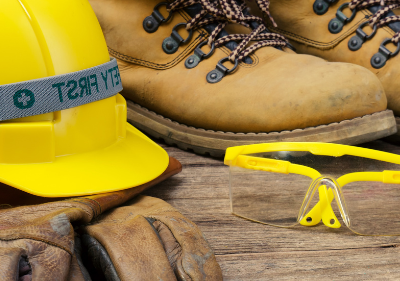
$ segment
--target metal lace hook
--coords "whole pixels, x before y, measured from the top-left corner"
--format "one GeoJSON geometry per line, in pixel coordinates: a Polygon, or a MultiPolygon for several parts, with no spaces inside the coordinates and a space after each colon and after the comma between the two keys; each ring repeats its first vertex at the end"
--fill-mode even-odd
{"type": "Polygon", "coordinates": [[[378,28],[376,24],[374,25],[372,33],[369,35],[366,34],[363,30],[364,27],[369,24],[368,20],[360,25],[356,31],[356,35],[351,38],[348,43],[348,46],[351,51],[356,51],[360,49],[365,42],[375,36],[376,33],[378,28]]]}
{"type": "Polygon", "coordinates": [[[328,27],[329,31],[334,34],[341,32],[345,24],[352,21],[355,18],[357,11],[356,9],[352,10],[352,15],[348,18],[343,12],[343,10],[348,7],[350,3],[349,2],[342,4],[338,9],[336,14],[336,18],[332,19],[329,24],[328,27]]]}
{"type": "Polygon", "coordinates": [[[152,14],[144,19],[143,23],[143,27],[145,31],[149,33],[153,33],[158,30],[159,26],[163,23],[168,22],[172,17],[172,12],[169,12],[169,14],[167,18],[166,18],[160,13],[159,8],[162,6],[166,6],[169,4],[166,2],[161,2],[154,7],[152,14]]]}
{"type": "Polygon", "coordinates": [[[215,69],[208,73],[206,78],[208,83],[216,83],[221,81],[223,77],[224,77],[229,74],[230,74],[235,71],[238,65],[238,59],[235,59],[235,63],[233,67],[230,69],[229,69],[222,64],[228,61],[230,61],[229,58],[230,57],[225,57],[219,61],[215,69]]]}
{"type": "Polygon", "coordinates": [[[379,69],[383,67],[390,58],[396,56],[400,51],[400,42],[397,43],[397,49],[393,52],[392,52],[386,48],[386,45],[393,41],[389,38],[388,38],[384,40],[380,46],[378,53],[375,54],[371,59],[371,64],[375,69],[379,69]]]}
{"type": "Polygon", "coordinates": [[[202,51],[201,48],[206,45],[207,45],[207,41],[203,41],[205,42],[200,43],[196,48],[193,55],[190,56],[185,62],[185,64],[186,68],[191,69],[195,67],[203,60],[208,58],[213,54],[215,50],[215,45],[213,41],[211,44],[211,49],[207,54],[202,51]]]}
{"type": "Polygon", "coordinates": [[[186,23],[178,23],[178,24],[174,26],[170,37],[168,37],[163,41],[162,45],[162,48],[166,54],[171,54],[175,53],[178,49],[180,45],[184,44],[190,41],[193,35],[193,29],[187,30],[190,33],[186,39],[182,38],[180,34],[176,30],[181,27],[186,27],[186,23]]]}

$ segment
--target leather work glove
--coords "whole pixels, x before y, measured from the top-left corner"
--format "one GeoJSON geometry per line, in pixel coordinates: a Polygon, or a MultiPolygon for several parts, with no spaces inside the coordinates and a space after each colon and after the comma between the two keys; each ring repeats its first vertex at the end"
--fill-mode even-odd
{"type": "MultiPolygon", "coordinates": [[[[84,241],[94,238],[105,246],[120,279],[108,279],[110,280],[134,280],[147,279],[162,268],[157,264],[148,263],[149,257],[155,260],[165,254],[162,244],[172,258],[174,253],[170,242],[171,235],[164,235],[165,230],[162,224],[152,223],[158,229],[162,243],[154,238],[156,232],[150,232],[147,226],[151,226],[144,217],[138,217],[133,220],[121,217],[121,223],[114,222],[112,232],[118,234],[122,240],[117,240],[109,233],[101,231],[102,225],[107,226],[110,222],[106,219],[122,212],[128,208],[133,208],[126,215],[135,213],[139,214],[139,208],[144,213],[152,211],[151,204],[143,205],[146,200],[140,199],[137,205],[130,207],[124,207],[118,212],[112,211],[101,216],[102,220],[97,220],[102,213],[126,202],[142,191],[167,178],[181,171],[182,165],[176,160],[170,157],[170,164],[165,172],[155,180],[140,186],[125,190],[110,193],[70,199],[38,205],[22,206],[14,208],[4,208],[0,205],[0,281],[58,280],[85,281],[91,280],[92,273],[86,270],[81,255],[92,257],[96,265],[95,248],[89,247],[89,253],[81,252],[80,243],[80,237],[75,233],[74,228],[84,230],[89,236],[84,236],[84,241]],[[91,222],[95,219],[95,224],[87,227],[78,227],[91,222]],[[151,267],[139,267],[146,263],[151,267]],[[133,267],[143,271],[134,272],[133,267]],[[150,249],[147,253],[143,249],[150,249]],[[130,277],[126,272],[132,273],[130,277]],[[154,269],[150,266],[158,266],[154,269]]],[[[158,209],[154,216],[157,221],[162,222],[171,229],[172,233],[181,247],[176,247],[176,263],[171,266],[176,267],[179,274],[186,272],[193,280],[210,279],[213,274],[220,277],[220,270],[212,252],[200,232],[195,225],[174,210],[169,205],[163,209],[158,209]]],[[[47,200],[2,186],[0,190],[0,203],[17,204],[21,205],[33,202],[47,200]],[[20,194],[19,198],[11,197],[20,194]]],[[[166,206],[164,202],[157,200],[156,206],[166,206]]],[[[163,274],[169,277],[162,280],[172,280],[176,277],[163,274]]],[[[102,271],[107,272],[109,267],[101,267],[102,271]]],[[[168,266],[165,271],[173,271],[168,266]]]]}
{"type": "MultiPolygon", "coordinates": [[[[209,245],[198,227],[170,205],[160,199],[147,196],[139,196],[120,207],[112,210],[98,217],[82,229],[82,241],[84,252],[88,254],[88,260],[92,261],[92,265],[97,271],[102,273],[106,280],[218,280],[222,280],[221,270],[209,245]]],[[[101,276],[95,279],[100,280],[101,276]]]]}

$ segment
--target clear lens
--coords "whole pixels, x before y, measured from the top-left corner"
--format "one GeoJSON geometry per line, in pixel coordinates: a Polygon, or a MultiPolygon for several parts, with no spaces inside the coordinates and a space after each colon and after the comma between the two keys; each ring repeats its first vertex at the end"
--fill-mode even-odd
{"type": "Polygon", "coordinates": [[[400,184],[387,184],[380,182],[353,182],[342,187],[342,192],[346,202],[350,220],[349,228],[356,233],[366,235],[400,235],[400,184]]]}
{"type": "MultiPolygon", "coordinates": [[[[340,157],[314,155],[308,152],[279,151],[252,155],[252,156],[269,158],[288,161],[293,164],[301,165],[315,169],[320,173],[322,178],[331,178],[337,187],[335,194],[336,199],[332,201],[332,205],[338,219],[340,218],[337,208],[341,209],[341,215],[352,231],[365,235],[400,235],[400,184],[385,184],[381,182],[367,181],[362,181],[350,183],[342,187],[338,186],[335,180],[344,175],[357,172],[365,172],[400,171],[400,165],[366,158],[345,155],[340,157]]],[[[311,187],[312,179],[306,176],[294,174],[285,174],[253,170],[231,166],[230,171],[230,181],[231,203],[233,213],[252,220],[277,226],[286,227],[293,226],[299,222],[299,212],[304,216],[317,203],[319,198],[317,190],[311,187]]]]}
{"type": "Polygon", "coordinates": [[[282,227],[287,227],[292,226],[298,223],[299,212],[308,189],[312,181],[309,177],[291,174],[282,174],[260,171],[251,170],[232,166],[230,169],[230,192],[232,212],[237,215],[255,221],[282,227]]]}

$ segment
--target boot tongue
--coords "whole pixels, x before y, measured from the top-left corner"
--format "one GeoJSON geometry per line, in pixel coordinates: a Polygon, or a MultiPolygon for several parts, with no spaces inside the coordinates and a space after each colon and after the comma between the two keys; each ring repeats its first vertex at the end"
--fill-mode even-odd
{"type": "MultiPolygon", "coordinates": [[[[400,22],[394,22],[387,24],[393,31],[398,32],[400,31],[400,22]]],[[[368,9],[371,13],[375,14],[378,10],[382,9],[383,7],[379,5],[377,5],[375,6],[369,7],[368,9]]],[[[386,15],[386,17],[395,16],[395,14],[391,11],[389,11],[386,15]]]]}
{"type": "MultiPolygon", "coordinates": [[[[189,14],[192,18],[194,17],[203,10],[201,4],[195,4],[188,7],[184,8],[185,12],[189,14]]],[[[207,25],[203,27],[210,35],[217,26],[217,24],[212,23],[207,25]]],[[[225,44],[223,45],[232,51],[239,45],[235,42],[235,41],[231,41],[225,44]]],[[[218,39],[225,36],[230,35],[227,31],[223,29],[218,35],[217,38],[218,39]]],[[[247,64],[251,64],[252,63],[252,59],[248,57],[244,57],[243,62],[247,64]]]]}

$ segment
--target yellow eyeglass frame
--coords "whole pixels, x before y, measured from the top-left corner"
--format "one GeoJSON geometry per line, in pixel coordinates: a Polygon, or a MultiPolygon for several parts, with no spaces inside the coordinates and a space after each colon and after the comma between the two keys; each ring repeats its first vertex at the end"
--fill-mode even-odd
{"type": "MultiPolygon", "coordinates": [[[[346,155],[355,156],[387,162],[400,165],[400,155],[370,149],[330,143],[304,142],[279,142],[275,143],[268,143],[231,147],[226,150],[224,165],[233,166],[254,170],[286,174],[295,174],[307,176],[314,181],[323,176],[317,170],[303,165],[293,164],[288,161],[250,156],[248,155],[253,154],[284,151],[298,152],[309,152],[315,155],[319,155],[339,157],[346,155]]],[[[331,228],[340,228],[341,225],[333,211],[331,204],[334,198],[334,191],[324,185],[318,187],[319,197],[319,201],[306,215],[301,218],[300,224],[306,226],[312,226],[318,224],[321,220],[327,226],[331,228]],[[306,219],[312,217],[312,222],[306,219]]],[[[335,180],[340,187],[353,182],[368,181],[372,181],[393,184],[400,184],[400,171],[393,171],[385,170],[381,172],[357,172],[346,174],[335,180]]],[[[340,209],[342,204],[338,204],[340,209]]]]}

